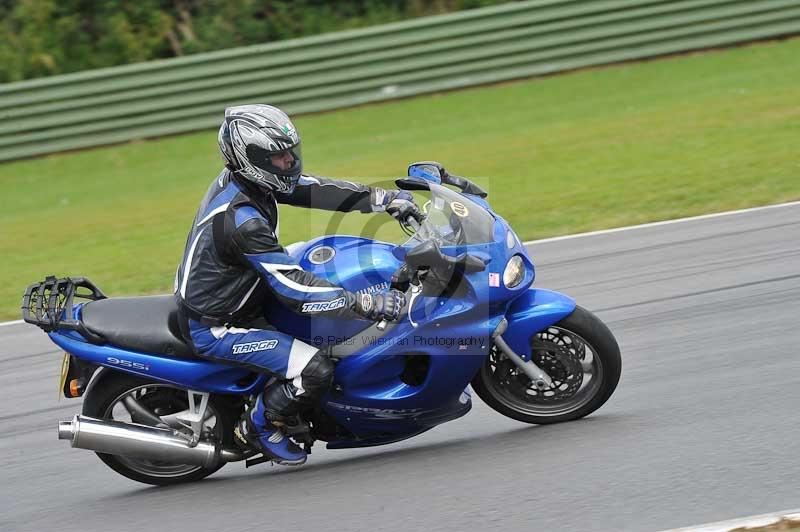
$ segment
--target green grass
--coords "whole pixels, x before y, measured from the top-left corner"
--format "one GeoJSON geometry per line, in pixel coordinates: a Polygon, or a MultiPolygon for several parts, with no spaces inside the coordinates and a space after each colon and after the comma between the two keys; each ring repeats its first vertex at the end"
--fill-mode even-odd
{"type": "MultiPolygon", "coordinates": [[[[456,174],[472,176],[489,191],[493,206],[527,239],[598,229],[800,199],[800,62],[800,39],[578,72],[298,118],[296,122],[304,140],[305,169],[313,173],[373,182],[402,174],[408,162],[423,159],[440,160],[456,174]]],[[[19,302],[24,286],[49,274],[87,276],[112,295],[168,292],[197,203],[220,167],[215,131],[193,134],[0,165],[0,252],[4,282],[0,286],[0,319],[19,319],[19,302]]],[[[281,239],[286,243],[329,232],[370,233],[382,221],[380,237],[397,236],[389,217],[371,218],[356,214],[332,217],[327,213],[282,207],[281,239]]]]}

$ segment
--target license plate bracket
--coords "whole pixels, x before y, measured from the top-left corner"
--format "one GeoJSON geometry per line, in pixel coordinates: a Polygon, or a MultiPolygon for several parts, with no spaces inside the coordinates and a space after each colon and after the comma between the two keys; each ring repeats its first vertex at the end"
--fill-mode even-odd
{"type": "Polygon", "coordinates": [[[69,396],[65,387],[67,382],[67,378],[69,373],[71,358],[72,358],[70,354],[65,352],[62,359],[61,367],[61,371],[59,379],[58,391],[59,399],[60,401],[61,396],[69,396]]]}

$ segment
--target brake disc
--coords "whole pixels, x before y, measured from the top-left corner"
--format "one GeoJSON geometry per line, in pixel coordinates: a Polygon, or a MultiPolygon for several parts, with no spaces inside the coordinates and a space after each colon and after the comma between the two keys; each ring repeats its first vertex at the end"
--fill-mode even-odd
{"type": "Polygon", "coordinates": [[[585,352],[581,343],[579,348],[575,348],[575,342],[567,342],[559,337],[553,340],[547,340],[537,337],[532,343],[532,361],[550,376],[553,386],[539,390],[530,382],[527,391],[528,399],[535,402],[546,403],[560,401],[574,396],[581,387],[584,377],[581,354],[585,352]]]}

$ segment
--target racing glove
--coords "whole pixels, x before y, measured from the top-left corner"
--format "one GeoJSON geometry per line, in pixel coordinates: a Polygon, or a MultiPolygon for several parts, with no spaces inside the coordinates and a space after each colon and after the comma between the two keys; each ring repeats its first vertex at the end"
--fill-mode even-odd
{"type": "Polygon", "coordinates": [[[404,222],[410,217],[415,219],[418,223],[422,223],[424,217],[419,208],[413,200],[413,196],[407,191],[391,191],[397,194],[386,204],[385,211],[397,220],[404,222]]]}
{"type": "Polygon", "coordinates": [[[418,223],[422,223],[424,216],[417,205],[411,201],[397,199],[390,203],[386,208],[386,212],[396,219],[404,222],[410,218],[414,218],[418,223]]]}
{"type": "Polygon", "coordinates": [[[391,189],[384,189],[377,187],[371,187],[371,203],[374,211],[384,211],[389,212],[390,205],[394,205],[396,210],[398,205],[405,204],[411,204],[415,206],[413,195],[407,191],[391,189]]]}
{"type": "Polygon", "coordinates": [[[356,299],[351,310],[367,319],[375,321],[387,320],[390,321],[396,321],[402,309],[405,305],[405,294],[397,290],[389,290],[389,291],[373,294],[356,294],[356,299]]]}

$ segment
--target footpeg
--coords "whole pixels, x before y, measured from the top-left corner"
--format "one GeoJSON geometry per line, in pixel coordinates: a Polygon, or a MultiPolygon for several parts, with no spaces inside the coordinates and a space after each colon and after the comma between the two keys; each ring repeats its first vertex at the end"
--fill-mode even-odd
{"type": "Polygon", "coordinates": [[[263,455],[258,456],[258,457],[247,459],[245,462],[246,469],[247,468],[267,462],[271,462],[272,459],[263,455]]]}

